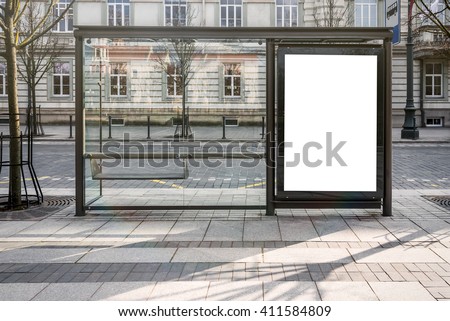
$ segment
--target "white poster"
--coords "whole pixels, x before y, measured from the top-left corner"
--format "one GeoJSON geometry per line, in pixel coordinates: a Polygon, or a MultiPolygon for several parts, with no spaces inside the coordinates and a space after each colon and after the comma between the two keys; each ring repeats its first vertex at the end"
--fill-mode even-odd
{"type": "Polygon", "coordinates": [[[284,191],[349,191],[376,192],[377,151],[377,56],[371,55],[313,55],[285,54],[285,142],[284,191]]]}

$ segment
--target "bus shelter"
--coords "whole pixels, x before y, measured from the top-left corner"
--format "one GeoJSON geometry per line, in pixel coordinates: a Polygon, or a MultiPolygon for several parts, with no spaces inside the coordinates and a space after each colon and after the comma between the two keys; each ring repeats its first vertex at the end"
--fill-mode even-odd
{"type": "Polygon", "coordinates": [[[385,28],[236,28],[184,27],[113,27],[83,26],[75,30],[76,46],[76,215],[83,216],[90,210],[208,210],[259,209],[273,216],[278,208],[382,208],[384,215],[391,215],[392,176],[391,129],[391,31],[385,28]]]}

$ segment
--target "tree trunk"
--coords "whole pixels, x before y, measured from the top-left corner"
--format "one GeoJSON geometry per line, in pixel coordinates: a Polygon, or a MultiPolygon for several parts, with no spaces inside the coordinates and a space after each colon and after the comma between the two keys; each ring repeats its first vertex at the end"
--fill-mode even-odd
{"type": "Polygon", "coordinates": [[[8,97],[9,122],[10,140],[10,158],[9,187],[9,192],[11,204],[13,208],[19,208],[22,202],[21,197],[21,168],[19,165],[21,161],[21,149],[19,108],[17,90],[17,53],[15,43],[12,20],[9,27],[9,28],[5,34],[5,56],[7,64],[8,97]]]}
{"type": "Polygon", "coordinates": [[[35,79],[34,77],[31,81],[31,96],[32,116],[32,123],[30,124],[33,130],[33,135],[38,135],[38,117],[37,113],[36,96],[36,86],[35,79]]]}

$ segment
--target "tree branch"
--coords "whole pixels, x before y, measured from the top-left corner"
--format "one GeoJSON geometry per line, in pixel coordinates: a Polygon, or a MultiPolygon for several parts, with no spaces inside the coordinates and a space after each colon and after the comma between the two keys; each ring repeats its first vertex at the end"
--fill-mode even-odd
{"type": "Polygon", "coordinates": [[[423,14],[433,22],[440,30],[444,32],[446,37],[450,39],[450,30],[448,30],[444,24],[440,20],[427,4],[422,0],[419,0],[421,5],[417,4],[417,0],[416,2],[416,6],[422,14],[423,14]]]}
{"type": "Polygon", "coordinates": [[[44,35],[52,29],[57,23],[64,18],[65,14],[69,11],[75,0],[71,0],[71,1],[67,6],[65,10],[60,14],[58,18],[53,21],[49,26],[38,32],[39,28],[41,28],[47,21],[50,15],[53,11],[54,10],[52,10],[56,2],[55,1],[57,0],[52,0],[52,2],[48,9],[46,13],[41,20],[36,26],[34,32],[33,32],[25,39],[19,44],[18,45],[18,49],[20,49],[26,46],[40,37],[44,35]]]}
{"type": "MultiPolygon", "coordinates": [[[[18,24],[17,23],[23,15],[30,2],[30,0],[27,0],[19,14],[16,15],[14,19],[14,24],[18,24]]],[[[18,9],[18,7],[16,12],[17,14],[18,9]]]]}

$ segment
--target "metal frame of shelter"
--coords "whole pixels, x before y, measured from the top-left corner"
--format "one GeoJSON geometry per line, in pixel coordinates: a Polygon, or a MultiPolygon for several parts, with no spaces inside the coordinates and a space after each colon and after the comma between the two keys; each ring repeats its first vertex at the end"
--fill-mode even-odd
{"type": "MultiPolygon", "coordinates": [[[[226,40],[253,39],[266,41],[266,117],[267,121],[266,142],[266,153],[257,157],[266,157],[266,215],[275,215],[276,209],[281,208],[383,208],[383,216],[392,216],[392,176],[391,89],[392,32],[390,28],[254,28],[247,27],[235,28],[201,27],[117,27],[81,26],[74,31],[76,42],[76,93],[75,97],[76,107],[76,147],[75,151],[76,187],[76,216],[84,216],[87,209],[131,209],[130,206],[108,206],[88,207],[85,203],[85,127],[83,91],[83,52],[84,40],[88,38],[141,38],[164,39],[174,38],[181,39],[209,39],[226,40]],[[286,44],[310,46],[342,46],[349,45],[360,46],[369,45],[376,46],[383,51],[382,73],[385,78],[381,80],[382,88],[383,119],[382,126],[383,142],[382,197],[375,199],[354,199],[350,197],[343,200],[333,199],[324,200],[320,199],[288,199],[278,197],[276,183],[277,175],[276,171],[277,163],[277,139],[276,135],[277,127],[276,84],[277,80],[276,67],[277,46],[286,44]]],[[[205,210],[224,209],[255,209],[255,205],[231,205],[211,206],[197,205],[139,206],[135,209],[149,210],[154,209],[201,209],[205,210]]],[[[220,155],[202,155],[200,157],[216,157],[220,155]]],[[[258,205],[258,210],[265,207],[258,205]]],[[[221,155],[227,157],[231,155],[221,155]]],[[[163,155],[159,157],[168,157],[163,155]]]]}

